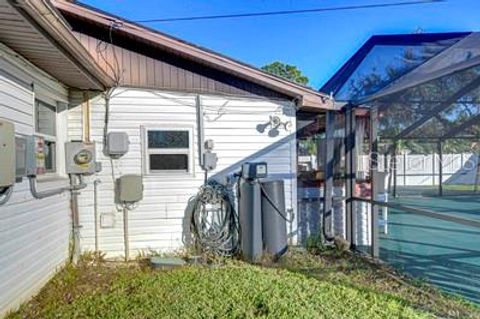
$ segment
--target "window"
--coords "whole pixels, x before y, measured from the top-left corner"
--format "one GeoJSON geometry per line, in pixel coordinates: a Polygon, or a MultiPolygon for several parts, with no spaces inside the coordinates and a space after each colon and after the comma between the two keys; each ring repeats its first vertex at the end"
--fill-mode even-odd
{"type": "Polygon", "coordinates": [[[148,128],[145,135],[146,139],[146,166],[147,172],[152,173],[160,172],[161,173],[191,173],[193,168],[192,157],[192,140],[193,134],[192,128],[148,128]]]}
{"type": "Polygon", "coordinates": [[[45,158],[44,165],[45,163],[45,172],[56,172],[56,125],[57,111],[56,107],[39,100],[35,100],[35,129],[36,135],[41,136],[44,140],[43,147],[43,151],[45,158]]]}

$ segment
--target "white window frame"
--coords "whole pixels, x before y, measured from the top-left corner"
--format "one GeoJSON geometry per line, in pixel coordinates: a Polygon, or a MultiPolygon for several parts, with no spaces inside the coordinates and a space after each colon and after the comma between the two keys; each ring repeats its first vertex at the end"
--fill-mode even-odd
{"type": "Polygon", "coordinates": [[[34,121],[33,126],[35,136],[42,137],[45,142],[51,142],[55,143],[55,147],[53,157],[53,169],[49,170],[46,169],[45,172],[47,174],[54,174],[52,175],[58,174],[58,165],[57,160],[58,156],[57,151],[58,153],[58,138],[57,140],[58,130],[57,126],[58,124],[58,102],[53,105],[39,98],[35,97],[34,100],[34,104],[33,117],[34,121]],[[37,103],[42,103],[51,107],[55,108],[55,123],[54,127],[55,131],[55,136],[38,132],[37,131],[37,103]]]}
{"type": "Polygon", "coordinates": [[[143,155],[144,159],[143,163],[144,169],[144,174],[148,175],[165,176],[191,176],[195,174],[194,165],[194,126],[182,124],[177,125],[169,124],[162,124],[164,125],[146,126],[141,126],[142,133],[143,155]],[[189,138],[189,148],[184,148],[154,149],[148,147],[148,131],[187,131],[189,138]],[[150,170],[150,154],[186,154],[188,157],[188,170],[150,170]]]}

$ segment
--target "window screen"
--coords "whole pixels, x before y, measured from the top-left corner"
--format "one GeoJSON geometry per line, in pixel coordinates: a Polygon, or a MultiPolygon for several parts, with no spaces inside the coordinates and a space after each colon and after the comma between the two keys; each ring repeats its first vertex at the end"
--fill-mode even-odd
{"type": "Polygon", "coordinates": [[[35,103],[35,131],[41,134],[51,136],[56,136],[56,107],[50,105],[43,102],[37,100],[35,103]]]}
{"type": "Polygon", "coordinates": [[[188,155],[184,154],[150,154],[150,170],[180,170],[188,172],[188,155]]]}
{"type": "Polygon", "coordinates": [[[148,131],[148,148],[189,148],[189,131],[171,131],[148,131]]]}
{"type": "Polygon", "coordinates": [[[44,145],[45,161],[45,168],[46,172],[55,172],[56,170],[56,143],[51,141],[46,140],[44,145]]]}
{"type": "Polygon", "coordinates": [[[43,151],[45,156],[44,163],[46,173],[47,172],[52,173],[56,172],[56,122],[57,111],[56,107],[46,103],[39,100],[35,100],[34,113],[35,111],[35,132],[39,135],[43,137],[44,141],[44,147],[43,151]]]}
{"type": "Polygon", "coordinates": [[[192,165],[191,163],[191,138],[192,134],[191,129],[148,129],[146,132],[146,162],[147,171],[151,173],[160,172],[180,172],[189,173],[192,165]]]}

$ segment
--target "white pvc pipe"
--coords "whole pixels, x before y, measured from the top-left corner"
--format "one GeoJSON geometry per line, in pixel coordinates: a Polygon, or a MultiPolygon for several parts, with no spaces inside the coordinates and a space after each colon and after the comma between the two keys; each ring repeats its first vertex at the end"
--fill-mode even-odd
{"type": "Polygon", "coordinates": [[[125,205],[123,208],[123,216],[124,236],[124,248],[125,258],[125,262],[128,262],[129,258],[129,249],[130,251],[129,244],[129,234],[128,215],[128,209],[125,205]]]}

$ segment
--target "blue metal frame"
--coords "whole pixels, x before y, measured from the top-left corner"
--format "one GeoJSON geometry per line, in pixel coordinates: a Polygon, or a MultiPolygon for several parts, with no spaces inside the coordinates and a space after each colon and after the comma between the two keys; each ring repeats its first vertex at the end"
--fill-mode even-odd
{"type": "Polygon", "coordinates": [[[373,36],[344,64],[322,87],[319,91],[335,96],[361,63],[375,46],[380,45],[418,45],[423,43],[460,38],[468,36],[472,32],[454,32],[450,33],[436,33],[414,34],[384,35],[379,35],[373,36]]]}

